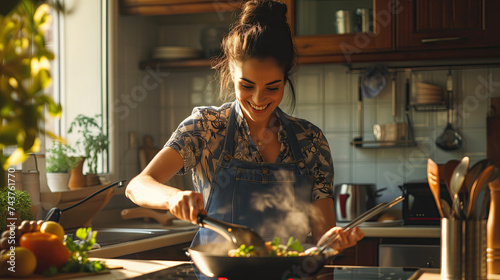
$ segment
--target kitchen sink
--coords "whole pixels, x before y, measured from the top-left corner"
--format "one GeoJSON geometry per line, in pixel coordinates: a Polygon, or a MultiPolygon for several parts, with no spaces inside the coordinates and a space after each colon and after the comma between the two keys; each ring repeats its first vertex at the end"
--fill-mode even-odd
{"type": "MultiPolygon", "coordinates": [[[[127,242],[136,241],[149,238],[181,232],[185,231],[189,231],[191,229],[153,229],[131,228],[95,228],[94,231],[97,231],[96,239],[96,243],[102,247],[127,242]]],[[[75,240],[75,235],[73,231],[72,233],[68,233],[66,234],[75,240]]]]}

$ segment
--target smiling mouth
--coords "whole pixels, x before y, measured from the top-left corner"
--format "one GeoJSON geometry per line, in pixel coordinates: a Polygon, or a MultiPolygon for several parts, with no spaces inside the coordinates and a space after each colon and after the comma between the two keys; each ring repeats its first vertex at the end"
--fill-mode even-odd
{"type": "Polygon", "coordinates": [[[264,110],[269,107],[270,103],[269,103],[264,106],[257,106],[249,102],[247,103],[254,109],[258,111],[260,111],[264,110]]]}

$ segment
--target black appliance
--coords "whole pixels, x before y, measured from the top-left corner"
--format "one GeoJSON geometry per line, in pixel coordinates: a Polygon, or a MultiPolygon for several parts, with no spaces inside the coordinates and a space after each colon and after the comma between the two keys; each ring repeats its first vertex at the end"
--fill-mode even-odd
{"type": "MultiPolygon", "coordinates": [[[[429,187],[428,182],[410,182],[399,186],[403,193],[404,199],[402,209],[403,220],[405,225],[440,225],[440,220],[441,218],[438,211],[435,200],[429,187]]],[[[440,184],[440,197],[445,200],[451,205],[451,201],[448,189],[445,184],[440,184]]]]}
{"type": "MultiPolygon", "coordinates": [[[[358,279],[374,279],[397,280],[413,279],[413,275],[417,272],[418,268],[386,267],[326,267],[314,277],[304,278],[299,278],[303,280],[328,280],[333,279],[337,280],[358,279]]],[[[140,280],[154,280],[159,279],[164,280],[173,279],[178,280],[182,279],[189,280],[224,280],[227,278],[216,278],[207,277],[200,273],[193,263],[186,263],[143,275],[131,279],[140,280]]]]}

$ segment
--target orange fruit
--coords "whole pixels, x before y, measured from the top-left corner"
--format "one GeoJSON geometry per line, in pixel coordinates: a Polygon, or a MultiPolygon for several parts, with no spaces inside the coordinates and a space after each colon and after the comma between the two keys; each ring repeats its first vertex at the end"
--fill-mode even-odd
{"type": "Polygon", "coordinates": [[[63,228],[59,223],[52,221],[46,221],[41,225],[40,230],[40,232],[54,234],[60,238],[58,239],[62,242],[64,241],[64,237],[65,233],[63,228]]]}
{"type": "Polygon", "coordinates": [[[32,251],[36,257],[37,263],[35,272],[42,273],[52,266],[59,268],[63,266],[70,258],[70,252],[63,243],[62,243],[57,235],[40,232],[34,232],[32,233],[26,233],[21,236],[20,241],[20,245],[32,251]]]}
{"type": "Polygon", "coordinates": [[[26,248],[20,247],[18,246],[12,251],[9,250],[7,253],[1,256],[1,263],[2,271],[5,275],[17,277],[23,277],[31,275],[35,270],[37,264],[37,260],[33,252],[26,248]],[[7,262],[10,260],[14,265],[14,266],[7,262]]]}

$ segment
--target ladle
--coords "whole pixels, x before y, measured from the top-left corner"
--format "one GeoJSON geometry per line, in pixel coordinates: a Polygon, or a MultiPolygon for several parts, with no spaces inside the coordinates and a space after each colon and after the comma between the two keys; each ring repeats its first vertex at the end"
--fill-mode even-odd
{"type": "Polygon", "coordinates": [[[463,211],[461,206],[461,202],[458,195],[463,185],[466,173],[468,172],[469,163],[470,161],[469,157],[464,157],[457,166],[454,171],[452,175],[450,184],[452,193],[452,217],[455,217],[457,215],[461,218],[465,218],[465,215],[463,211]]]}
{"type": "Polygon", "coordinates": [[[444,178],[443,179],[448,190],[450,195],[450,198],[453,199],[453,195],[451,189],[451,178],[455,169],[461,161],[454,159],[451,160],[447,161],[444,166],[443,174],[444,178]]]}
{"type": "Polygon", "coordinates": [[[206,214],[200,212],[197,217],[197,221],[199,226],[212,230],[220,234],[229,241],[233,243],[237,246],[244,244],[247,246],[253,245],[255,247],[255,251],[258,255],[262,255],[264,256],[268,254],[265,242],[261,236],[251,229],[245,226],[229,223],[215,219],[206,215],[206,214]]]}
{"type": "Polygon", "coordinates": [[[452,99],[453,83],[451,71],[448,73],[447,84],[448,104],[448,108],[447,125],[445,129],[441,135],[436,139],[436,145],[440,148],[447,151],[455,150],[461,147],[463,143],[463,139],[461,135],[460,135],[452,125],[453,105],[452,99]]]}

